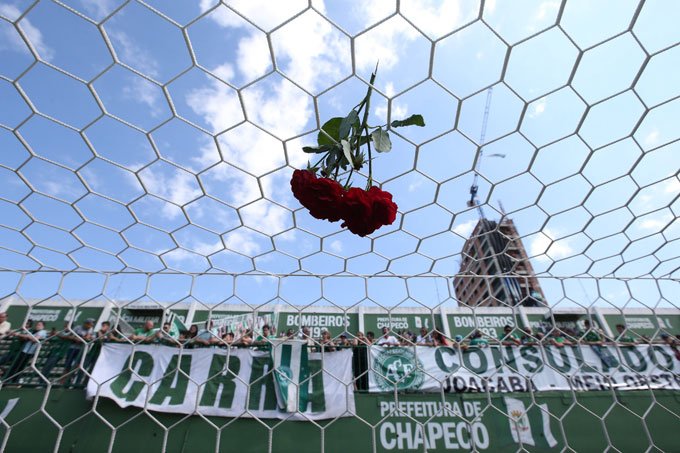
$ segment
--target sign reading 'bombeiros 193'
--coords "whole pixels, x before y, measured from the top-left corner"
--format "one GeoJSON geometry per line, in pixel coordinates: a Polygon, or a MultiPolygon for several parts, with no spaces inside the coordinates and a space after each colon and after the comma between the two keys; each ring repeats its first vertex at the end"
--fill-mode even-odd
{"type": "Polygon", "coordinates": [[[372,347],[370,355],[369,388],[370,392],[414,391],[483,392],[516,392],[562,390],[585,391],[615,389],[623,390],[656,389],[680,389],[680,361],[676,360],[670,347],[662,345],[621,347],[613,346],[566,346],[561,348],[550,346],[471,347],[465,351],[449,347],[372,347]]]}
{"type": "Polygon", "coordinates": [[[272,357],[271,352],[248,349],[224,349],[218,348],[183,350],[171,347],[156,345],[105,344],[98,359],[87,387],[87,397],[100,396],[110,398],[122,407],[134,406],[161,412],[192,414],[198,413],[209,416],[273,418],[291,420],[317,420],[350,416],[355,413],[352,368],[352,350],[345,350],[320,354],[307,352],[305,347],[290,347],[285,350],[285,357],[272,357]],[[282,381],[289,389],[281,405],[281,385],[282,381]],[[277,366],[285,371],[285,378],[277,379],[277,366]],[[290,405],[291,389],[295,389],[295,408],[290,405]]]}

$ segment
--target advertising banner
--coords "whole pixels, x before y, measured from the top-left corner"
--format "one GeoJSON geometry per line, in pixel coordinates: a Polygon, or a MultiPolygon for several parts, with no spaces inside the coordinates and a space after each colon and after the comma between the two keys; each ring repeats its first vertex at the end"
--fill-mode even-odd
{"type": "Polygon", "coordinates": [[[13,328],[20,328],[25,320],[29,319],[35,322],[40,321],[44,321],[46,329],[50,329],[55,328],[61,330],[66,322],[71,322],[73,327],[83,323],[85,319],[90,318],[98,319],[103,309],[102,307],[91,307],[87,306],[71,307],[67,305],[62,306],[46,305],[37,305],[29,307],[24,305],[11,305],[7,310],[8,318],[11,323],[13,328]]]}
{"type": "Polygon", "coordinates": [[[199,413],[208,416],[276,418],[291,420],[319,420],[353,415],[355,411],[353,393],[352,350],[324,353],[307,353],[306,348],[291,348],[284,361],[288,370],[277,370],[269,352],[246,349],[224,349],[218,348],[181,350],[177,348],[155,345],[105,344],[99,357],[87,386],[87,397],[99,396],[112,399],[121,407],[135,406],[161,412],[188,414],[199,413]],[[286,385],[300,395],[296,409],[287,399],[282,410],[279,406],[275,382],[277,373],[288,376],[286,385]],[[290,369],[296,363],[306,367],[291,374],[290,369]],[[294,357],[295,352],[306,357],[294,357]]]}
{"type": "Polygon", "coordinates": [[[403,331],[405,332],[409,331],[417,333],[421,328],[425,328],[430,331],[436,328],[441,330],[440,322],[441,316],[438,314],[420,314],[388,313],[383,314],[364,314],[364,328],[366,332],[372,331],[378,338],[383,327],[389,327],[392,331],[399,332],[403,331]]]}
{"type": "Polygon", "coordinates": [[[680,389],[680,361],[676,360],[670,347],[664,345],[616,346],[592,346],[584,345],[563,347],[543,346],[471,347],[466,350],[448,347],[372,347],[370,355],[369,392],[392,392],[396,388],[401,391],[466,392],[514,392],[560,390],[588,391],[613,389],[626,390],[659,389],[680,389]]]}
{"type": "Polygon", "coordinates": [[[321,337],[322,331],[327,329],[332,337],[336,337],[345,332],[349,332],[354,335],[358,330],[358,314],[354,313],[320,312],[280,312],[278,322],[278,332],[282,334],[291,329],[296,333],[303,327],[308,327],[312,337],[317,338],[321,337]]]}
{"type": "Polygon", "coordinates": [[[680,332],[680,315],[650,314],[625,314],[625,316],[621,314],[605,314],[604,317],[611,330],[615,336],[617,335],[616,324],[623,324],[627,329],[627,335],[637,338],[644,336],[651,339],[658,338],[662,334],[674,335],[680,332]]]}
{"type": "Polygon", "coordinates": [[[475,314],[451,314],[447,315],[450,332],[452,338],[458,335],[464,337],[469,337],[474,330],[478,330],[487,336],[496,339],[503,333],[504,326],[508,325],[514,329],[520,324],[517,316],[510,312],[506,313],[484,314],[481,313],[475,314]]]}

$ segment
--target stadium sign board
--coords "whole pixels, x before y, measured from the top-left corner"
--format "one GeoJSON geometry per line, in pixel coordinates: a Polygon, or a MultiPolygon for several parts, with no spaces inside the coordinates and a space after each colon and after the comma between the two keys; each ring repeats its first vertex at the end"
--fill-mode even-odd
{"type": "Polygon", "coordinates": [[[416,334],[421,328],[425,328],[429,331],[439,328],[441,329],[439,320],[440,316],[436,314],[391,313],[377,314],[370,313],[363,316],[365,333],[370,331],[375,333],[377,339],[380,335],[380,333],[383,327],[389,327],[394,331],[410,331],[416,334]]]}
{"type": "Polygon", "coordinates": [[[327,330],[332,337],[336,337],[344,332],[348,332],[355,335],[358,330],[358,314],[354,313],[332,312],[280,312],[278,316],[278,333],[282,334],[291,329],[295,332],[300,331],[302,327],[309,327],[312,337],[319,338],[323,330],[327,330]]]}
{"type": "Polygon", "coordinates": [[[73,307],[62,304],[61,306],[47,305],[34,305],[30,307],[30,314],[28,305],[14,304],[9,306],[7,310],[8,318],[14,328],[19,328],[27,318],[33,321],[44,321],[46,329],[55,328],[59,330],[62,329],[65,323],[70,321],[74,327],[88,318],[98,319],[104,307],[95,307],[83,306],[73,307]]]}
{"type": "Polygon", "coordinates": [[[500,337],[503,332],[504,325],[509,325],[514,328],[520,325],[519,316],[509,312],[494,313],[456,314],[448,314],[447,319],[451,336],[454,339],[458,334],[465,338],[469,336],[474,330],[478,330],[487,336],[496,339],[500,337]]]}

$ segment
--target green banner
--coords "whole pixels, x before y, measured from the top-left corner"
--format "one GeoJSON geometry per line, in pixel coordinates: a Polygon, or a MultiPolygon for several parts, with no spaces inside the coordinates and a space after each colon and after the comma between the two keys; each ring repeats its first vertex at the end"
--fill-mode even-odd
{"type": "Polygon", "coordinates": [[[323,330],[328,330],[332,337],[336,337],[344,332],[348,332],[354,335],[358,330],[358,316],[356,313],[318,312],[279,312],[278,333],[284,333],[291,329],[296,333],[303,327],[309,327],[312,337],[319,338],[323,330]]]}
{"type": "Polygon", "coordinates": [[[28,319],[35,321],[43,321],[47,330],[54,328],[61,330],[66,322],[71,321],[74,326],[81,324],[85,319],[90,318],[98,319],[104,307],[90,307],[50,306],[40,305],[29,307],[25,305],[12,305],[7,309],[8,319],[11,324],[13,329],[18,329],[28,319]]]}
{"type": "Polygon", "coordinates": [[[448,314],[447,319],[450,331],[452,337],[459,335],[463,337],[468,337],[473,330],[478,330],[487,336],[497,339],[501,336],[505,325],[509,325],[514,328],[519,325],[521,325],[519,315],[514,315],[509,312],[505,314],[488,314],[484,313],[474,314],[448,314]]]}
{"type": "Polygon", "coordinates": [[[616,324],[622,324],[627,327],[629,335],[636,339],[639,339],[644,336],[650,339],[658,338],[663,333],[673,336],[680,334],[680,315],[664,315],[660,314],[656,315],[614,314],[605,314],[604,317],[613,334],[617,335],[616,324]]]}
{"type": "Polygon", "coordinates": [[[376,338],[380,337],[380,333],[383,327],[390,327],[394,332],[408,331],[418,334],[421,328],[425,328],[429,331],[436,329],[443,331],[441,324],[441,315],[432,313],[419,315],[411,314],[386,313],[384,314],[364,314],[364,325],[365,333],[370,331],[375,333],[376,338]]]}

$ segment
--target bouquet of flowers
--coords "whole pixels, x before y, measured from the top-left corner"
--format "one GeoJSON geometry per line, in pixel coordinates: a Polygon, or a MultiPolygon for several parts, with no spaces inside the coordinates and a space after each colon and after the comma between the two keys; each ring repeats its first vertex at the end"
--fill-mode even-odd
{"type": "Polygon", "coordinates": [[[334,117],[324,123],[317,137],[318,146],[303,148],[303,152],[322,155],[315,165],[308,164],[307,169],[294,171],[291,181],[292,194],[315,218],[332,222],[343,220],[341,226],[362,237],[372,233],[384,225],[389,225],[394,222],[398,207],[392,199],[392,194],[373,185],[372,172],[372,151],[389,152],[392,147],[388,129],[407,126],[425,126],[422,115],[414,114],[403,120],[392,121],[389,125],[369,126],[368,121],[371,94],[376,75],[375,71],[371,76],[367,93],[358,105],[353,108],[346,117],[334,117]],[[351,187],[351,180],[353,173],[362,169],[368,163],[368,176],[365,188],[351,187]],[[365,147],[368,158],[364,152],[365,147]]]}

